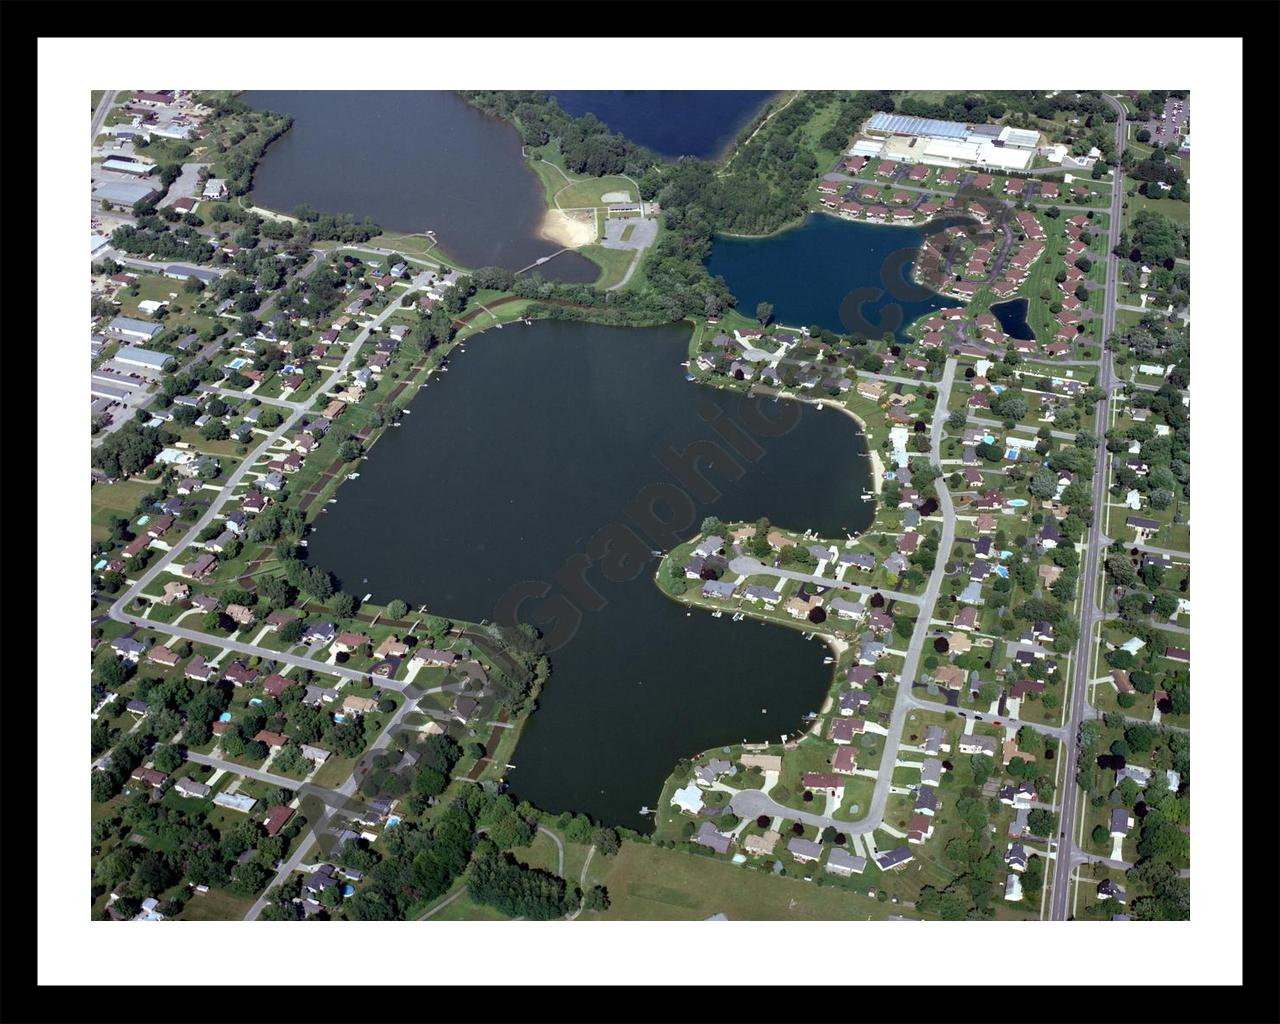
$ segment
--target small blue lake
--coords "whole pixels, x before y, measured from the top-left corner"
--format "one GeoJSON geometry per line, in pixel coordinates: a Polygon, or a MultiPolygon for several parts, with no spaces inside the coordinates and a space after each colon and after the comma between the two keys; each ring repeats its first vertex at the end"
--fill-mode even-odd
{"type": "Polygon", "coordinates": [[[996,316],[1004,333],[1015,339],[1022,340],[1035,340],[1035,334],[1027,322],[1028,301],[1025,297],[995,304],[990,307],[992,314],[996,316]]]}
{"type": "Polygon", "coordinates": [[[878,338],[891,331],[906,341],[905,326],[930,311],[953,306],[955,302],[910,281],[910,272],[925,233],[923,228],[857,223],[812,213],[800,226],[765,238],[716,237],[707,265],[710,274],[722,276],[737,299],[739,311],[752,318],[759,302],[772,302],[774,321],[791,326],[817,326],[857,336],[878,338]]]}

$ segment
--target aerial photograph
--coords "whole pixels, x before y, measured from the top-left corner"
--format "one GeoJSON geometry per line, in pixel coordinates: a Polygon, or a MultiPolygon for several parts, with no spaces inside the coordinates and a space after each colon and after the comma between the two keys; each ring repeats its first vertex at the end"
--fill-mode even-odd
{"type": "MultiPolygon", "coordinates": [[[[183,88],[181,79],[89,92],[90,145],[59,202],[69,207],[89,176],[91,398],[88,921],[808,921],[1191,921],[1191,88],[1071,89],[1072,65],[1045,66],[1043,88],[906,90],[399,90],[183,88]]],[[[1169,61],[1125,73],[1176,87],[1181,65],[1169,61]]],[[[75,634],[69,580],[59,642],[75,634]]],[[[464,928],[418,930],[446,944],[464,928]]],[[[79,552],[81,516],[62,538],[79,552]]],[[[63,876],[79,902],[85,875],[63,876]]],[[[68,728],[63,757],[84,741],[68,728]]]]}

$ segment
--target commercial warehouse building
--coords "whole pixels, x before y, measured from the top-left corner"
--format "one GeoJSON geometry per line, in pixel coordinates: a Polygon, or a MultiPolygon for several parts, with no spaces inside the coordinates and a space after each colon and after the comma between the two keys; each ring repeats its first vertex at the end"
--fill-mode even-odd
{"type": "Polygon", "coordinates": [[[114,358],[116,362],[131,366],[136,366],[155,371],[160,371],[173,362],[175,358],[171,355],[126,345],[121,347],[117,352],[114,358]]]}
{"type": "Polygon", "coordinates": [[[124,316],[116,316],[106,328],[107,333],[126,340],[149,341],[163,330],[162,325],[124,316]]]}
{"type": "Polygon", "coordinates": [[[148,185],[140,183],[111,181],[102,183],[94,190],[93,197],[96,202],[106,201],[113,204],[132,207],[137,202],[148,199],[156,194],[157,190],[148,185]]]}
{"type": "Polygon", "coordinates": [[[145,177],[154,172],[156,165],[142,162],[129,160],[117,157],[108,157],[101,165],[103,170],[145,177]]]}
{"type": "Polygon", "coordinates": [[[1040,132],[998,125],[968,125],[958,122],[881,112],[870,117],[863,130],[868,137],[857,140],[849,152],[852,156],[953,168],[968,167],[1000,171],[1025,170],[1030,167],[1040,140],[1040,132]]]}

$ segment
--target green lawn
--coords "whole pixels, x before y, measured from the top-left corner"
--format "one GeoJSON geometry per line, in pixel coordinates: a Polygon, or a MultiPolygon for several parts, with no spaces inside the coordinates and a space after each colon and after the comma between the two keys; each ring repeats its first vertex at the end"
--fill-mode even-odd
{"type": "Polygon", "coordinates": [[[222,889],[212,888],[204,894],[193,892],[178,920],[216,921],[241,920],[254,902],[253,897],[241,897],[222,889]]]}
{"type": "Polygon", "coordinates": [[[1190,202],[1165,198],[1152,199],[1140,194],[1125,197],[1125,209],[1123,215],[1123,222],[1126,227],[1138,211],[1151,210],[1157,212],[1178,224],[1186,225],[1190,224],[1190,202]]]}
{"type": "MultiPolygon", "coordinates": [[[[616,201],[634,202],[639,199],[636,188],[629,179],[618,175],[607,175],[602,177],[581,179],[571,184],[562,186],[555,195],[556,204],[562,209],[570,209],[607,206],[603,197],[609,193],[625,193],[628,198],[623,201],[620,196],[616,201]]],[[[551,180],[559,176],[557,172],[551,171],[551,180]]]]}
{"type": "Polygon", "coordinates": [[[583,919],[624,920],[700,920],[721,912],[733,920],[883,920],[896,908],[850,892],[736,866],[721,860],[629,841],[613,859],[593,858],[587,884],[605,884],[612,904],[606,913],[583,912],[583,919]]]}
{"type": "Polygon", "coordinates": [[[601,274],[594,284],[595,288],[606,289],[621,281],[636,254],[634,250],[623,250],[608,248],[598,245],[589,245],[578,251],[601,267],[601,274]]]}

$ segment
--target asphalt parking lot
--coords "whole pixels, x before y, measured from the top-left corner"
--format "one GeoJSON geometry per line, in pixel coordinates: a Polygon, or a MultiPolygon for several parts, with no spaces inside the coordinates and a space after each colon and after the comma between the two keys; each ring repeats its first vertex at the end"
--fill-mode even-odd
{"type": "Polygon", "coordinates": [[[1162,122],[1158,117],[1151,121],[1145,123],[1152,136],[1151,143],[1163,146],[1181,137],[1189,120],[1189,99],[1180,100],[1168,99],[1164,110],[1165,118],[1162,122]]]}

